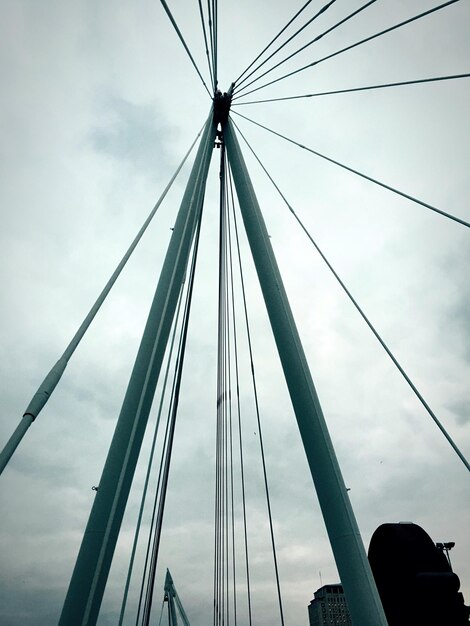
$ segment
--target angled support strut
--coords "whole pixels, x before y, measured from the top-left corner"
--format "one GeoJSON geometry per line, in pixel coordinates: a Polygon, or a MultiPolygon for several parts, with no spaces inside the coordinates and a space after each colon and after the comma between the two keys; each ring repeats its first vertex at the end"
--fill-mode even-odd
{"type": "Polygon", "coordinates": [[[223,135],[247,235],[273,332],[307,458],[341,580],[344,586],[350,612],[355,626],[386,626],[387,623],[348,495],[314,385],[262,215],[243,158],[231,121],[227,120],[223,125],[223,135]]]}
{"type": "Polygon", "coordinates": [[[82,542],[58,626],[94,626],[97,619],[119,532],[125,509],[160,371],[187,265],[199,214],[202,206],[207,176],[216,133],[216,126],[211,110],[200,144],[177,217],[143,335],[101,479],[82,542]]]}

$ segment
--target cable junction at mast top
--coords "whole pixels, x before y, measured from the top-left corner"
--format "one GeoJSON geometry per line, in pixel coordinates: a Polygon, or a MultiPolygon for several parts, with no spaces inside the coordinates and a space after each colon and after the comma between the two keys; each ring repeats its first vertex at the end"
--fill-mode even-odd
{"type": "Polygon", "coordinates": [[[222,125],[227,121],[232,101],[233,94],[235,83],[232,83],[228,91],[223,93],[218,89],[216,89],[213,100],[213,108],[214,120],[217,125],[219,124],[222,125]]]}

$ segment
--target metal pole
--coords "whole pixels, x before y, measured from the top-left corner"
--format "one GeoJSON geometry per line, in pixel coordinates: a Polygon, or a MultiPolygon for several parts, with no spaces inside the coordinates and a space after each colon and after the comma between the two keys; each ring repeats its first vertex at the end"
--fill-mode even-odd
{"type": "Polygon", "coordinates": [[[138,352],[94,503],[91,511],[59,622],[59,626],[93,626],[96,622],[123,516],[150,410],[188,260],[197,222],[197,218],[202,204],[209,165],[216,133],[216,127],[211,112],[204,131],[178,214],[138,352]]]}
{"type": "Polygon", "coordinates": [[[304,447],[338,569],[347,599],[354,626],[387,626],[386,619],[335,453],[314,385],[262,215],[231,123],[229,119],[223,126],[224,139],[246,231],[290,395],[304,447]]]}
{"type": "Polygon", "coordinates": [[[71,357],[103,303],[153,218],[187,159],[203,129],[201,129],[182,161],[128,249],[87,315],[62,355],[44,379],[28,405],[21,421],[0,454],[0,476],[28,429],[44,407],[62,376],[71,357]]]}

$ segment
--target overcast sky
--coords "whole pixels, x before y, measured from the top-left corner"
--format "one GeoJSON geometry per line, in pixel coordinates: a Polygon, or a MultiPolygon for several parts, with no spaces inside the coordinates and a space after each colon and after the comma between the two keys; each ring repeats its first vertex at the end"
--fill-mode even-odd
{"type": "MultiPolygon", "coordinates": [[[[1,244],[1,441],[7,440],[44,375],[61,354],[208,115],[210,101],[158,1],[76,2],[5,0],[0,4],[1,244]]],[[[254,160],[243,147],[365,544],[380,523],[405,520],[421,524],[435,541],[456,541],[451,560],[470,604],[469,478],[466,470],[342,292],[254,160]]],[[[470,454],[469,230],[345,171],[234,117],[277,183],[467,458],[470,454]]],[[[113,431],[188,173],[185,168],[131,261],[71,361],[50,402],[30,430],[2,477],[0,620],[3,626],[47,626],[57,621],[113,431]]],[[[469,222],[469,79],[238,108],[243,114],[469,222]]],[[[216,387],[217,244],[217,162],[214,158],[209,177],[200,253],[155,598],[156,612],[162,599],[164,570],[169,566],[192,625],[204,626],[212,619],[213,505],[216,387]]],[[[252,265],[244,243],[249,304],[286,625],[307,626],[307,606],[319,584],[339,581],[252,265]]],[[[260,92],[258,97],[273,97],[470,72],[469,2],[465,0],[260,92]]],[[[294,13],[292,2],[219,2],[219,77],[224,90],[294,13]]],[[[247,429],[248,521],[252,558],[253,614],[257,626],[279,623],[255,426],[248,384],[242,390],[247,429]]],[[[285,66],[287,72],[436,5],[429,0],[381,0],[285,66]]],[[[98,622],[102,626],[117,622],[149,443],[147,436],[98,622]]],[[[173,0],[170,5],[202,72],[207,75],[197,2],[173,0]]],[[[298,39],[303,44],[361,5],[359,1],[339,0],[298,39]]],[[[132,589],[126,624],[134,624],[137,578],[132,589]]],[[[314,1],[305,15],[309,17],[325,2],[314,1]]]]}

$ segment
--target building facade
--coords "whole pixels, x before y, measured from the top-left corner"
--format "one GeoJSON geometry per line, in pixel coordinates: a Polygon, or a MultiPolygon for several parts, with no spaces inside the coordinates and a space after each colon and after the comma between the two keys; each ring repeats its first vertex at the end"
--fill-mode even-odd
{"type": "Polygon", "coordinates": [[[313,599],[308,607],[309,619],[310,626],[352,626],[352,622],[347,605],[342,585],[340,584],[325,585],[316,591],[313,599]]]}

